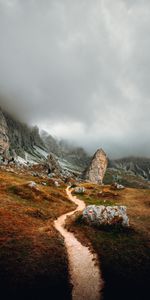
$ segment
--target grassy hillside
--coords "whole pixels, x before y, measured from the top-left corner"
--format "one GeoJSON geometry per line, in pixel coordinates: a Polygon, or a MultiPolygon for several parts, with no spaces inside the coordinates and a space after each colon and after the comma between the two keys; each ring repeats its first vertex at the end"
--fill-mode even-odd
{"type": "Polygon", "coordinates": [[[7,171],[0,169],[0,278],[1,296],[4,291],[4,299],[8,298],[23,299],[71,299],[71,289],[68,278],[68,264],[66,252],[63,239],[53,227],[53,221],[60,215],[70,210],[74,207],[66,197],[65,190],[63,185],[58,188],[54,186],[53,182],[48,179],[37,177],[33,177],[25,171],[11,170],[7,171]],[[33,179],[37,184],[35,187],[29,187],[28,182],[33,179]]]}

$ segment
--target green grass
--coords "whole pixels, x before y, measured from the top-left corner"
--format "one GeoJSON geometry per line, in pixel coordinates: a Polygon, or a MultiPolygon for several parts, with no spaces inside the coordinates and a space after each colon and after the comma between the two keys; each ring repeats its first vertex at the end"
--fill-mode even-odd
{"type": "MultiPolygon", "coordinates": [[[[82,194],[78,195],[78,199],[79,198],[84,201],[86,205],[99,205],[110,206],[117,205],[117,201],[116,200],[118,199],[112,200],[108,198],[97,198],[96,196],[92,197],[91,195],[89,198],[89,196],[85,194],[81,195],[82,194]]],[[[75,195],[74,192],[73,195],[75,195]]]]}

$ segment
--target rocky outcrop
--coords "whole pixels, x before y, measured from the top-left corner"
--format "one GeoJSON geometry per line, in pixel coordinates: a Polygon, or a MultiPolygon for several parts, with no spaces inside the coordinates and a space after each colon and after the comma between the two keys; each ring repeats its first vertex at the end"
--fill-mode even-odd
{"type": "Polygon", "coordinates": [[[9,141],[8,132],[8,127],[6,121],[6,120],[2,111],[0,109],[0,155],[7,157],[7,153],[9,150],[10,145],[9,141]]]}
{"type": "Polygon", "coordinates": [[[51,153],[50,153],[47,158],[48,174],[52,174],[54,173],[56,175],[60,175],[61,171],[61,168],[57,160],[53,154],[51,153]]]}
{"type": "Polygon", "coordinates": [[[100,226],[101,225],[111,225],[120,224],[125,227],[128,227],[129,225],[129,221],[128,217],[126,213],[126,207],[124,206],[104,206],[102,205],[98,206],[94,205],[90,205],[85,208],[83,212],[83,219],[87,224],[92,225],[100,226]]]}
{"type": "Polygon", "coordinates": [[[105,153],[102,149],[98,149],[94,155],[89,166],[84,173],[84,179],[85,179],[91,182],[98,184],[102,184],[105,173],[107,168],[108,162],[108,161],[107,157],[105,153]]]}

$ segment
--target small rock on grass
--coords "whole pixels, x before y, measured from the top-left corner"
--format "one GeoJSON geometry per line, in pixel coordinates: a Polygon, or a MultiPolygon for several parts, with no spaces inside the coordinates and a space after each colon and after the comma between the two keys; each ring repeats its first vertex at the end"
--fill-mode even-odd
{"type": "Polygon", "coordinates": [[[34,181],[30,181],[28,184],[28,186],[32,188],[36,186],[37,185],[34,181]]]}
{"type": "Polygon", "coordinates": [[[84,194],[85,192],[85,188],[83,187],[76,187],[74,190],[75,193],[78,194],[84,194]]]}

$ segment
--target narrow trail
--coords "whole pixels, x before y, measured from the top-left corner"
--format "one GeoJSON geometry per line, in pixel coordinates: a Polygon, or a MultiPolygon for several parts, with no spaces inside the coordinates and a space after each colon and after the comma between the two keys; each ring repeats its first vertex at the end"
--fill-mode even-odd
{"type": "Polygon", "coordinates": [[[73,233],[69,232],[64,228],[66,217],[73,215],[77,211],[82,211],[85,207],[85,203],[72,195],[68,187],[66,190],[69,199],[77,205],[77,208],[73,211],[65,214],[59,217],[54,223],[55,227],[61,234],[64,238],[67,250],[69,262],[69,271],[71,279],[71,283],[73,284],[72,299],[75,300],[101,300],[101,291],[103,284],[103,280],[102,280],[98,264],[96,264],[97,256],[89,251],[89,248],[82,245],[76,238],[73,233]]]}

